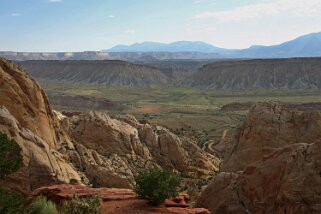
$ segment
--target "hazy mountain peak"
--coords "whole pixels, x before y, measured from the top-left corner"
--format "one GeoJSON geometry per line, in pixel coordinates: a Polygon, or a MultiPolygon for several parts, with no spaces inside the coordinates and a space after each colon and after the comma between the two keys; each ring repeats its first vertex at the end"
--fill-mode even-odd
{"type": "Polygon", "coordinates": [[[207,43],[199,41],[176,41],[178,42],[167,43],[149,42],[135,43],[131,45],[117,45],[107,50],[102,50],[105,52],[220,52],[226,49],[219,48],[207,43]]]}

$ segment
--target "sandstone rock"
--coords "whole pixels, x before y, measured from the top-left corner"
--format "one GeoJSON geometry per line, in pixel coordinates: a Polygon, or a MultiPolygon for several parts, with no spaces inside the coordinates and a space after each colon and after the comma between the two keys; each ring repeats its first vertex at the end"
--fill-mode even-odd
{"type": "Polygon", "coordinates": [[[259,103],[253,106],[252,106],[244,123],[239,129],[235,137],[230,144],[232,145],[230,151],[226,154],[221,167],[221,171],[230,171],[232,172],[242,170],[248,165],[256,161],[258,161],[264,156],[272,152],[277,148],[281,148],[288,145],[299,143],[311,143],[321,138],[321,112],[300,112],[295,110],[291,110],[275,102],[269,102],[267,103],[259,103]]]}
{"type": "Polygon", "coordinates": [[[69,140],[60,127],[59,123],[55,116],[51,110],[48,100],[44,92],[40,87],[37,82],[30,77],[23,68],[10,61],[0,58],[0,106],[5,106],[8,110],[17,120],[22,126],[28,129],[45,141],[52,149],[60,149],[61,144],[68,143],[69,140]]]}
{"type": "Polygon", "coordinates": [[[321,189],[320,185],[321,181],[321,162],[320,113],[316,112],[306,113],[291,111],[276,103],[265,103],[254,106],[251,110],[244,124],[241,128],[236,141],[230,155],[223,164],[223,171],[216,176],[202,193],[196,206],[208,208],[212,213],[311,213],[321,213],[321,189]]]}
{"type": "Polygon", "coordinates": [[[0,132],[6,134],[11,138],[15,140],[21,149],[21,154],[23,157],[23,166],[15,173],[8,176],[6,180],[0,182],[0,186],[10,189],[13,189],[27,194],[36,188],[46,185],[58,183],[68,183],[72,180],[80,181],[81,179],[73,167],[66,162],[63,155],[53,149],[41,138],[29,130],[21,126],[18,122],[5,107],[0,107],[0,132]]]}
{"type": "Polygon", "coordinates": [[[217,171],[220,163],[219,159],[202,151],[194,142],[186,138],[180,138],[164,128],[147,124],[140,124],[133,116],[129,115],[116,119],[114,119],[103,113],[91,111],[90,112],[72,116],[61,121],[66,131],[68,132],[76,146],[76,149],[80,156],[73,154],[71,160],[81,170],[83,170],[92,183],[99,181],[99,185],[110,187],[117,187],[128,188],[128,184],[132,185],[134,182],[134,175],[139,171],[144,169],[157,168],[161,166],[197,176],[197,172],[203,174],[213,174],[213,171],[217,171]],[[114,176],[106,176],[106,173],[99,172],[102,171],[116,174],[119,179],[109,179],[114,176]],[[125,178],[129,181],[126,184],[122,182],[115,186],[119,182],[125,178]],[[88,147],[84,153],[80,151],[83,146],[88,147]],[[97,170],[97,174],[93,172],[93,169],[97,170]]]}
{"type": "Polygon", "coordinates": [[[110,156],[106,157],[101,155],[95,150],[88,149],[84,146],[80,144],[76,144],[76,151],[69,151],[70,160],[78,170],[84,173],[94,186],[114,187],[119,188],[131,188],[134,180],[134,176],[131,171],[126,162],[122,158],[115,154],[111,154],[110,156]]]}

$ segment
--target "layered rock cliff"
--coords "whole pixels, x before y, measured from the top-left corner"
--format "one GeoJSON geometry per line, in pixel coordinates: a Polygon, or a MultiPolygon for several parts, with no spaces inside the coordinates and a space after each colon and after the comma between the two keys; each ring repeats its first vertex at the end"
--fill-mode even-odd
{"type": "Polygon", "coordinates": [[[113,60],[103,60],[101,61],[30,61],[18,62],[22,65],[27,68],[30,75],[38,80],[46,80],[70,83],[116,86],[140,86],[165,85],[169,83],[169,79],[159,70],[150,66],[135,64],[123,61],[113,60]]]}
{"type": "Polygon", "coordinates": [[[289,59],[266,59],[244,60],[234,60],[209,63],[201,68],[185,81],[185,85],[188,86],[204,88],[227,89],[238,89],[261,88],[321,88],[321,58],[291,58],[289,59]]]}
{"type": "Polygon", "coordinates": [[[254,105],[251,109],[244,124],[239,130],[234,139],[230,142],[231,146],[225,156],[220,173],[215,177],[203,192],[197,203],[198,206],[208,208],[214,213],[321,213],[321,207],[320,187],[321,177],[320,178],[321,161],[320,151],[321,145],[321,117],[320,112],[299,112],[294,110],[290,110],[274,102],[254,105]]]}

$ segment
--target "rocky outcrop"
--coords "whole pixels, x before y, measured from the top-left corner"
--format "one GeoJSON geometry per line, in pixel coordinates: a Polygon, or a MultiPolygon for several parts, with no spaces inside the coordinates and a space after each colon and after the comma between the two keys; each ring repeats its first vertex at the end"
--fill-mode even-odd
{"type": "Polygon", "coordinates": [[[0,106],[0,133],[6,133],[10,138],[15,140],[21,149],[21,154],[23,158],[23,163],[21,168],[17,172],[10,175],[4,180],[0,181],[0,186],[22,192],[27,194],[33,190],[44,185],[59,183],[68,183],[73,180],[76,182],[80,182],[81,178],[71,165],[66,162],[63,155],[50,147],[45,141],[30,130],[23,127],[6,108],[0,106]]]}
{"type": "Polygon", "coordinates": [[[62,144],[69,144],[68,138],[61,129],[58,121],[53,114],[44,91],[40,87],[38,83],[30,77],[24,69],[16,64],[0,57],[0,106],[5,106],[8,110],[17,120],[23,127],[29,129],[46,142],[52,149],[59,149],[62,144]]]}
{"type": "Polygon", "coordinates": [[[321,169],[321,138],[320,133],[321,129],[320,112],[314,112],[304,113],[290,110],[276,103],[271,102],[256,105],[252,107],[244,124],[240,129],[235,139],[232,149],[223,162],[222,167],[222,171],[216,176],[202,193],[197,203],[197,206],[209,208],[211,212],[216,213],[321,213],[321,207],[320,187],[321,179],[320,175],[321,169]]]}
{"type": "Polygon", "coordinates": [[[50,107],[46,96],[40,87],[22,68],[7,60],[0,58],[0,132],[6,134],[11,138],[15,140],[21,149],[21,154],[23,158],[23,166],[15,173],[11,175],[5,180],[1,182],[1,186],[27,193],[40,186],[58,183],[68,183],[72,180],[76,182],[80,182],[81,178],[72,166],[65,160],[65,156],[58,151],[65,149],[74,149],[68,137],[62,129],[58,120],[50,107]]]}
{"type": "Polygon", "coordinates": [[[291,144],[304,143],[311,143],[318,139],[321,139],[321,112],[302,112],[291,110],[276,102],[269,102],[267,103],[260,103],[253,105],[249,112],[247,117],[230,144],[232,145],[230,151],[226,154],[221,167],[221,171],[235,171],[244,170],[245,167],[254,162],[259,160],[273,151],[277,148],[281,148],[291,144]]]}
{"type": "MultiPolygon", "coordinates": [[[[109,184],[113,180],[109,177],[104,175],[99,169],[103,169],[113,173],[121,178],[125,178],[133,185],[133,176],[140,170],[158,167],[165,167],[189,174],[195,177],[200,174],[210,175],[217,170],[220,163],[219,159],[202,151],[194,142],[186,138],[180,138],[164,128],[147,124],[141,124],[133,117],[128,115],[125,117],[114,119],[103,113],[91,111],[91,112],[81,114],[66,118],[62,122],[63,125],[75,144],[77,152],[71,155],[71,161],[79,168],[85,171],[92,183],[98,182],[98,186],[111,186],[115,187],[115,183],[109,184]],[[96,167],[97,173],[93,173],[93,167],[96,167]],[[83,157],[87,157],[85,161],[83,157]]],[[[129,187],[127,185],[116,187],[129,187]]]]}
{"type": "Polygon", "coordinates": [[[189,197],[186,195],[181,195],[176,198],[167,200],[165,204],[157,207],[153,207],[148,204],[147,201],[138,198],[136,194],[132,190],[126,189],[118,189],[98,188],[94,189],[79,185],[55,185],[57,186],[52,186],[40,188],[34,191],[33,194],[34,197],[41,195],[43,195],[59,204],[64,200],[70,200],[75,194],[79,197],[90,197],[98,195],[102,197],[103,203],[103,207],[104,213],[113,214],[127,214],[136,213],[147,214],[156,213],[160,214],[164,213],[169,214],[210,214],[209,210],[202,208],[188,208],[188,205],[186,205],[186,201],[189,197]],[[184,205],[182,208],[182,203],[184,205]]]}

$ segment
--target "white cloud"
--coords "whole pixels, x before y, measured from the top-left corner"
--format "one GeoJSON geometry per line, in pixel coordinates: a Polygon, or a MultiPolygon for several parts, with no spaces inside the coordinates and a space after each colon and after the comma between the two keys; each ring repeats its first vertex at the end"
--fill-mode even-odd
{"type": "Polygon", "coordinates": [[[248,5],[234,8],[229,10],[212,12],[213,11],[206,11],[195,15],[194,18],[197,19],[205,19],[212,18],[222,22],[239,21],[259,18],[263,17],[280,15],[285,16],[312,16],[316,14],[321,13],[321,4],[320,0],[276,0],[272,2],[266,2],[248,5]]]}
{"type": "Polygon", "coordinates": [[[128,29],[124,32],[127,34],[131,34],[132,35],[136,33],[136,30],[132,29],[128,29]]]}
{"type": "Polygon", "coordinates": [[[108,15],[108,18],[113,19],[111,18],[115,18],[115,16],[113,15],[108,15]]]}
{"type": "Polygon", "coordinates": [[[22,15],[19,13],[12,13],[11,16],[13,17],[17,17],[22,15]]]}
{"type": "Polygon", "coordinates": [[[48,0],[48,2],[55,3],[64,1],[62,0],[48,0]]]}

